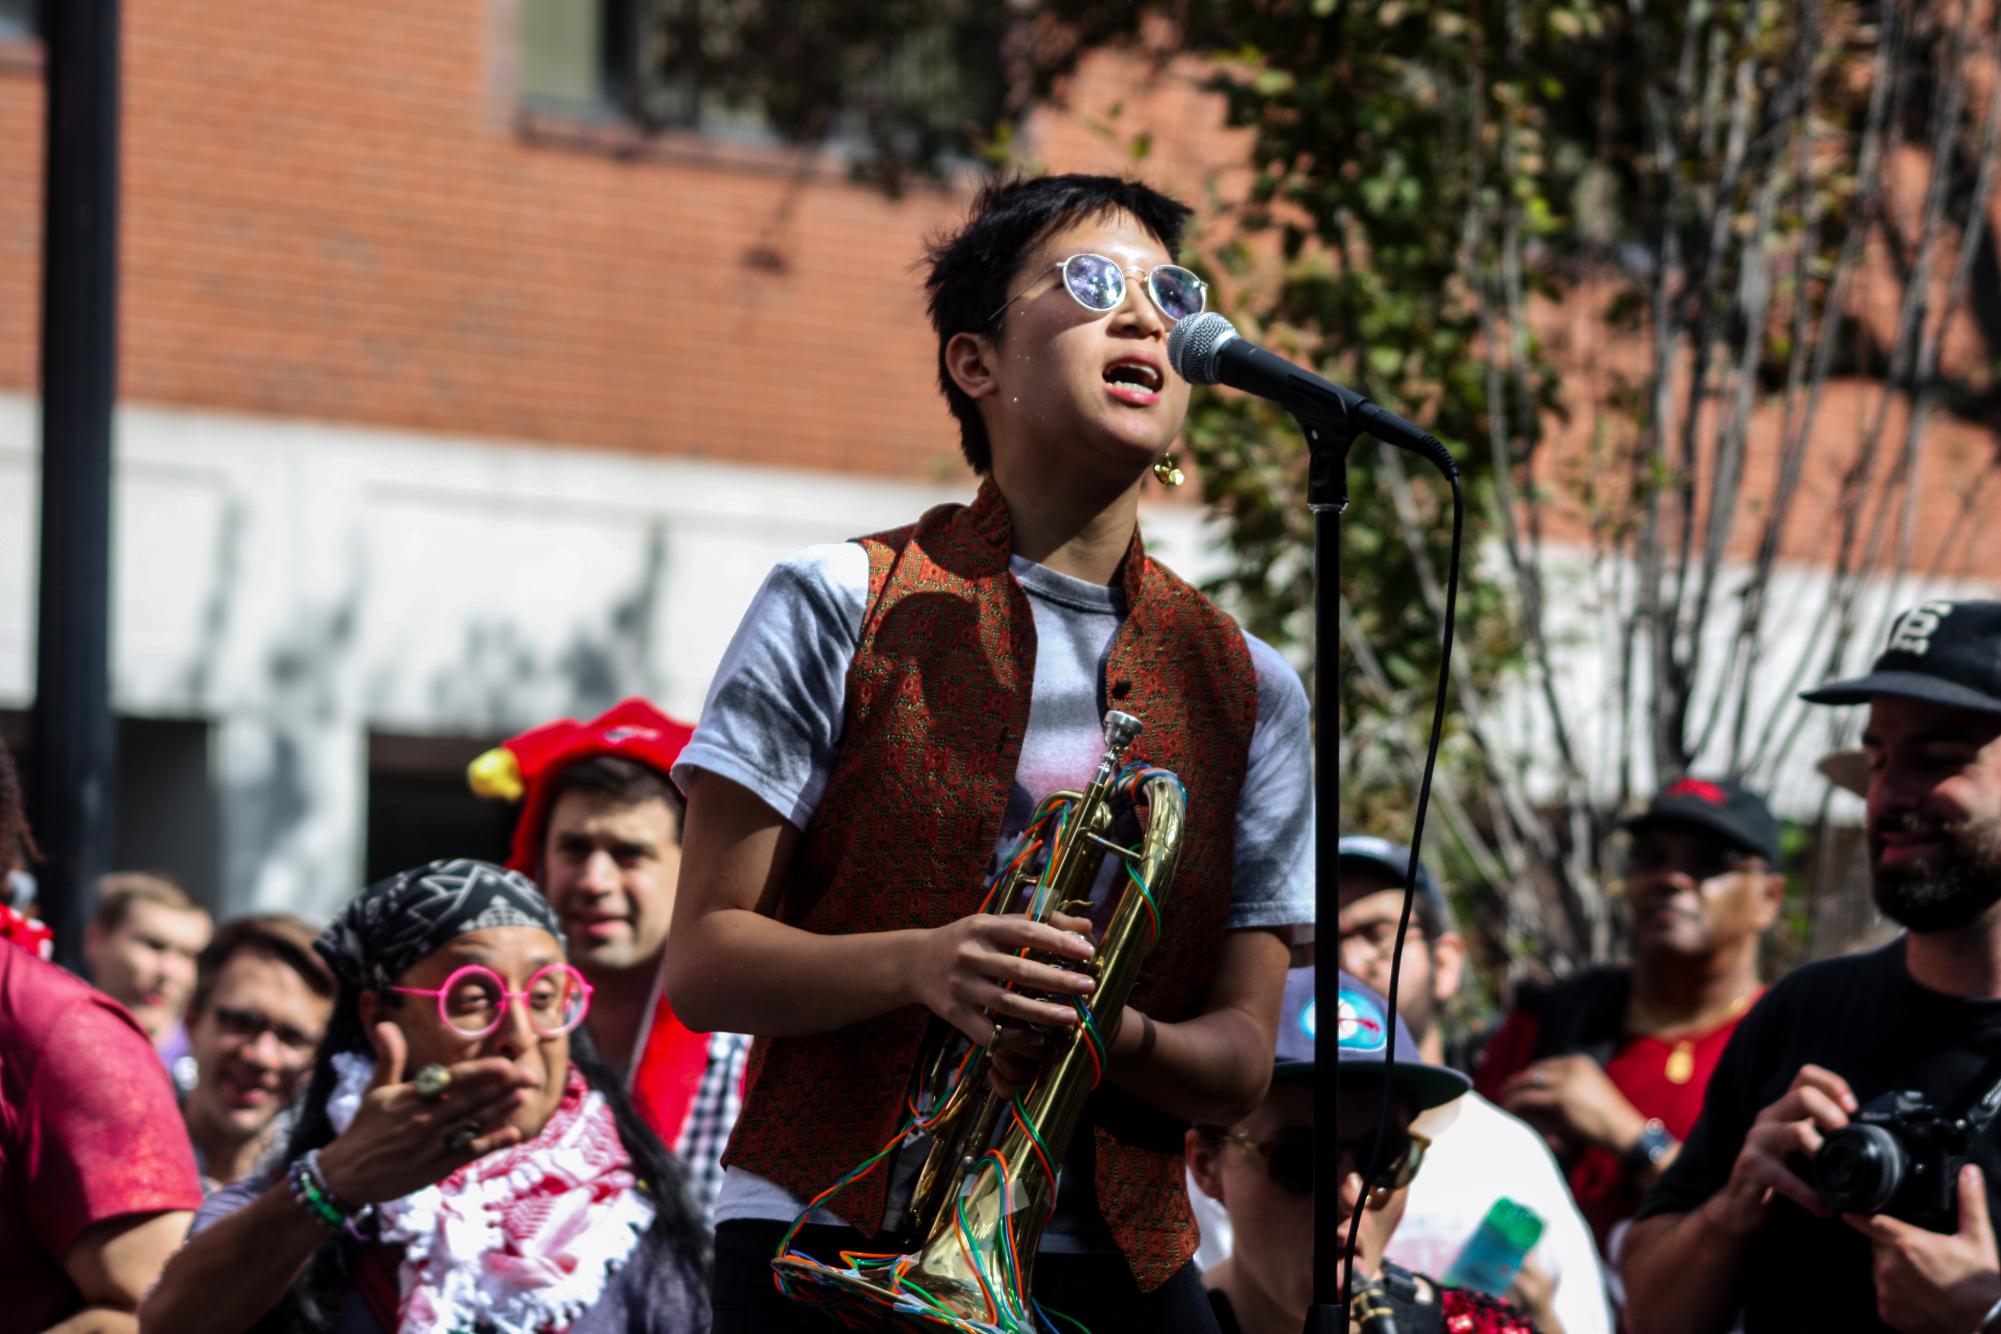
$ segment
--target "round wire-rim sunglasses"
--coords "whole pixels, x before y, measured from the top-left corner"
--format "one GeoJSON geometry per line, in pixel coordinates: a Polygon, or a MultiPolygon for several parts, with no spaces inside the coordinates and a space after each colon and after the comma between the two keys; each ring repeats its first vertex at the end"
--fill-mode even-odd
{"type": "Polygon", "coordinates": [[[997,324],[1006,309],[1034,289],[1051,268],[1061,269],[1064,289],[1084,308],[1100,315],[1118,309],[1127,298],[1126,273],[1143,274],[1147,292],[1159,311],[1174,323],[1204,311],[1208,284],[1191,270],[1176,264],[1159,264],[1149,269],[1125,268],[1111,258],[1087,251],[1056,262],[1038,273],[1033,282],[1002,304],[986,322],[991,326],[997,324]]]}

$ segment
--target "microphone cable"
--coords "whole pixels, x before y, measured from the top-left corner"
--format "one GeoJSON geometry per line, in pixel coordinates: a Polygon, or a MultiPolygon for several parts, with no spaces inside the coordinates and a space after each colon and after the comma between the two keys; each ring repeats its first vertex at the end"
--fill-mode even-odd
{"type": "MultiPolygon", "coordinates": [[[[1353,1288],[1361,1218],[1368,1209],[1372,1186],[1381,1171],[1381,1148],[1392,1104],[1392,1084],[1387,1072],[1396,1059],[1397,1005],[1403,953],[1412,912],[1425,823],[1444,720],[1451,653],[1454,641],[1463,531],[1464,496],[1458,469],[1447,454],[1439,467],[1452,489],[1452,525],[1446,581],[1440,656],[1429,737],[1415,809],[1399,919],[1393,945],[1391,972],[1385,1003],[1389,1009],[1381,1096],[1376,1127],[1362,1171],[1363,1187],[1360,1201],[1350,1221],[1342,1255],[1341,1306],[1347,1308],[1353,1288]]],[[[1337,924],[1335,967],[1339,968],[1337,924]]]]}

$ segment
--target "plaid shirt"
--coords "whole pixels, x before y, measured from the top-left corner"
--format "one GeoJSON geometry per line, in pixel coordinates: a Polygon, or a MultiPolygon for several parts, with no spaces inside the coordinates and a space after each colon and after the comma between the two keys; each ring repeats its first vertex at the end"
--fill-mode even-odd
{"type": "Polygon", "coordinates": [[[707,1052],[707,1063],[674,1150],[686,1169],[690,1192],[705,1219],[711,1214],[724,1172],[721,1157],[741,1109],[743,1076],[751,1041],[747,1035],[719,1032],[711,1034],[707,1052]]]}

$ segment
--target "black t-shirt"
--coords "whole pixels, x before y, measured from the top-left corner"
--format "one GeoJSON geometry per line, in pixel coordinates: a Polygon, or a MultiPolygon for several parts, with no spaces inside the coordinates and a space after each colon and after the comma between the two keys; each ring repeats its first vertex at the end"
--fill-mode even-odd
{"type": "MultiPolygon", "coordinates": [[[[1811,1062],[1843,1076],[1861,1105],[1890,1090],[1921,1090],[1940,1110],[1958,1110],[1971,1101],[1967,1091],[2001,1051],[2001,1001],[1950,997],[1921,987],[1907,974],[1902,937],[1877,951],[1803,966],[1774,986],[1746,1016],[1723,1054],[1706,1091],[1702,1115],[1670,1169],[1647,1195],[1639,1217],[1694,1211],[1724,1186],[1756,1114],[1783,1096],[1800,1067],[1811,1062]]],[[[1888,1330],[1876,1318],[1869,1242],[1837,1218],[1820,1218],[1777,1196],[1764,1225],[1752,1237],[1742,1265],[1745,1334],[1888,1330]]],[[[2001,1179],[2001,1137],[1990,1133],[1978,1147],[1976,1161],[1990,1181],[2001,1179]]],[[[1990,1209],[2001,1228],[2001,1191],[1990,1191],[1990,1209]]]]}
{"type": "Polygon", "coordinates": [[[1207,1290],[1207,1295],[1219,1329],[1222,1334],[1242,1334],[1242,1328],[1234,1313],[1234,1309],[1226,1294],[1220,1289],[1211,1288],[1207,1290]]]}

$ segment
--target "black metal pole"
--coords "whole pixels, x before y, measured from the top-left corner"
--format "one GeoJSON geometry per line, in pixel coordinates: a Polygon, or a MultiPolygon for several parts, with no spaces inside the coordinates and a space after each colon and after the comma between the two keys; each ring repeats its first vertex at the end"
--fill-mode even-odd
{"type": "MultiPolygon", "coordinates": [[[[1341,515],[1347,504],[1346,459],[1355,434],[1344,427],[1333,428],[1301,418],[1309,446],[1308,504],[1314,517],[1314,653],[1315,957],[1315,1008],[1319,1030],[1333,1036],[1339,989],[1338,941],[1340,804],[1339,612],[1341,515]]],[[[1339,1077],[1331,1046],[1319,1048],[1316,1033],[1315,1103],[1313,1304],[1308,1313],[1307,1334],[1346,1334],[1348,1319],[1340,1269],[1344,1231],[1340,1226],[1338,1132],[1339,1077]]]]}
{"type": "Polygon", "coordinates": [[[37,658],[29,794],[44,860],[36,869],[60,961],[77,967],[96,880],[108,867],[112,834],[111,794],[115,749],[109,666],[111,455],[112,412],[116,389],[119,30],[119,0],[58,0],[43,7],[47,75],[41,378],[43,399],[37,658]]]}

